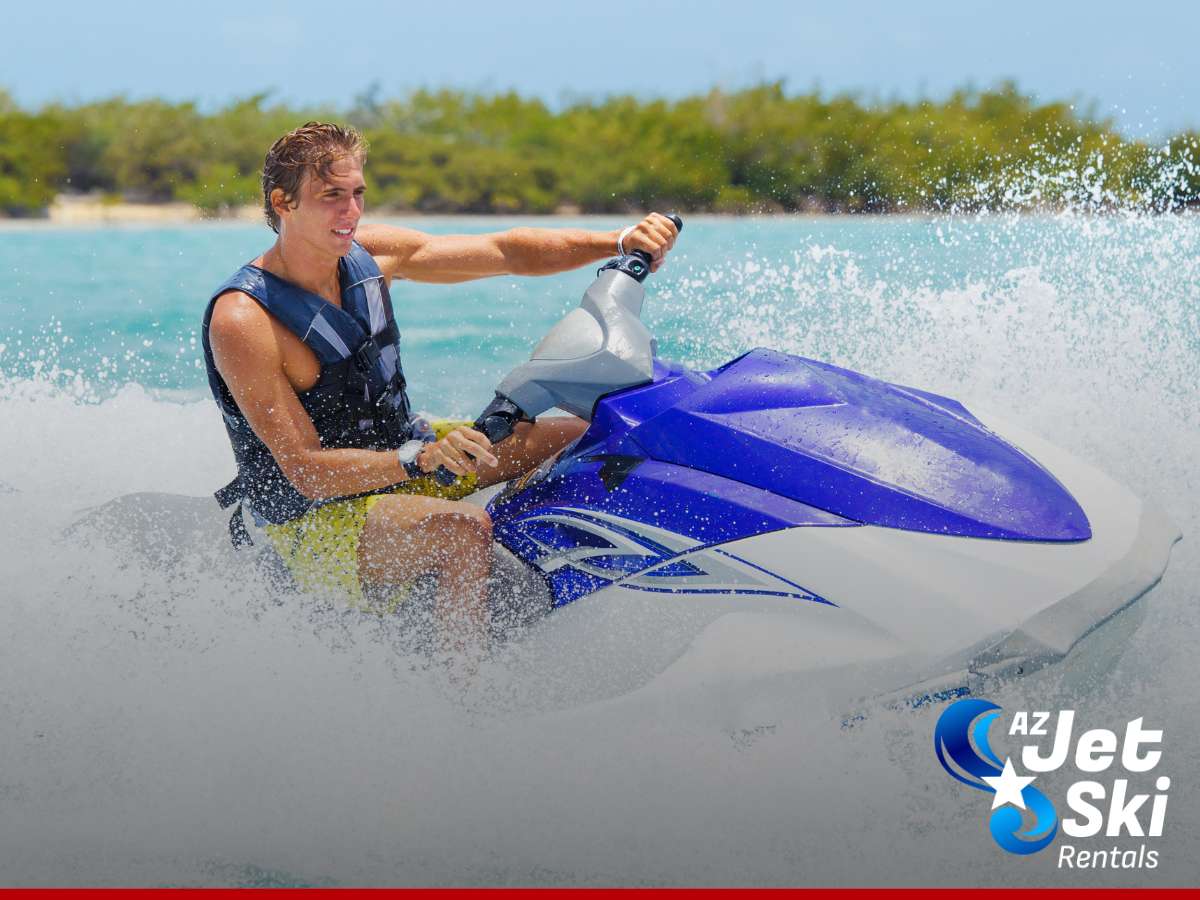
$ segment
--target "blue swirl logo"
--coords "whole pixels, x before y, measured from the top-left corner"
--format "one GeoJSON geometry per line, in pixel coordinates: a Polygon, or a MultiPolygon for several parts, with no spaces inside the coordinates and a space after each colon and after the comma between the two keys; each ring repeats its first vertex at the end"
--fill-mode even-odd
{"type": "Polygon", "coordinates": [[[989,824],[991,834],[1000,847],[1011,853],[1025,855],[1039,851],[1051,843],[1057,834],[1058,818],[1052,803],[1040,790],[1031,786],[1034,777],[1017,775],[1009,758],[1002,762],[989,746],[989,728],[1000,713],[1000,706],[983,699],[965,698],[952,703],[941,715],[935,728],[934,743],[937,756],[943,767],[953,778],[971,787],[994,795],[989,824]],[[1022,830],[1025,817],[1022,810],[1032,813],[1035,821],[1027,830],[1022,830]]]}

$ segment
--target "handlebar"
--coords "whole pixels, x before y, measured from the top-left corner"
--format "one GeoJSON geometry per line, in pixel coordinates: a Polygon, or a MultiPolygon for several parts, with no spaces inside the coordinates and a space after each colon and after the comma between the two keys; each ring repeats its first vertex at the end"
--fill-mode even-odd
{"type": "MultiPolygon", "coordinates": [[[[486,435],[493,445],[510,437],[518,421],[533,421],[514,401],[497,392],[493,400],[473,423],[473,427],[486,435]]],[[[650,274],[652,259],[649,253],[641,250],[633,250],[625,255],[616,257],[601,267],[600,272],[610,269],[615,269],[641,283],[650,274]]],[[[434,475],[436,482],[443,486],[450,486],[458,476],[444,466],[439,466],[434,475]]],[[[677,214],[666,214],[676,227],[678,233],[682,231],[683,221],[677,214]]]]}

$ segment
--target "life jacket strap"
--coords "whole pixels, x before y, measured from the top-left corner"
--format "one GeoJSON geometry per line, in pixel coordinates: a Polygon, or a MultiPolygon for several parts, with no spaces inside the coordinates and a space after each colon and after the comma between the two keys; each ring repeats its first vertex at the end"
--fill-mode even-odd
{"type": "Polygon", "coordinates": [[[229,530],[231,542],[235,549],[240,549],[244,546],[253,546],[253,541],[246,526],[243,515],[243,509],[240,502],[229,520],[229,530]]]}
{"type": "Polygon", "coordinates": [[[241,502],[245,493],[242,486],[240,474],[228,484],[215,492],[214,496],[222,510],[234,504],[238,504],[231,517],[228,525],[231,543],[236,550],[244,546],[253,546],[253,542],[245,523],[241,502]]]}
{"type": "Polygon", "coordinates": [[[244,491],[242,487],[240,474],[229,483],[215,492],[214,495],[221,509],[227,508],[236,502],[242,499],[244,495],[244,491]]]}

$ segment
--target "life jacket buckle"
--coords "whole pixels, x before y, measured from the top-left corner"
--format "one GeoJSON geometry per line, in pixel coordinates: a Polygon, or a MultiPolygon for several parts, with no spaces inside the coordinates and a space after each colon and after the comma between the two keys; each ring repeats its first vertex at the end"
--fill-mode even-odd
{"type": "Polygon", "coordinates": [[[354,353],[352,358],[356,369],[363,378],[369,380],[380,359],[380,350],[374,338],[368,338],[354,353]]]}

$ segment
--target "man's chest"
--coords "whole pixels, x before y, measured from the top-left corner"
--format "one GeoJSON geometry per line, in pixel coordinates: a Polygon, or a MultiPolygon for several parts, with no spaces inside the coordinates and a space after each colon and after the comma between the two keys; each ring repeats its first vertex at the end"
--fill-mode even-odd
{"type": "Polygon", "coordinates": [[[300,393],[312,389],[320,379],[321,366],[316,354],[297,336],[277,321],[273,321],[274,334],[281,353],[283,370],[294,390],[300,393]]]}

